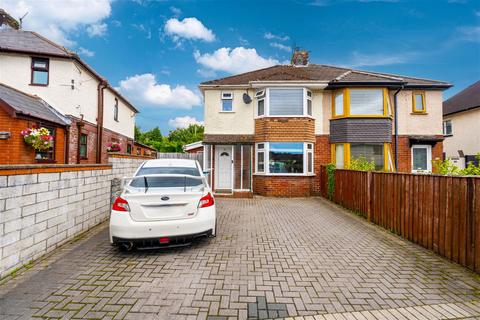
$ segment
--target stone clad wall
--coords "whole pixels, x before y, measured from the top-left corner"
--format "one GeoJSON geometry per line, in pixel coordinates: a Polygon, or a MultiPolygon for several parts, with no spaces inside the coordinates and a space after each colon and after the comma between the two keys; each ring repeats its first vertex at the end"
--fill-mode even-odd
{"type": "Polygon", "coordinates": [[[12,166],[0,167],[0,279],[17,268],[34,260],[51,251],[67,241],[108,219],[112,196],[112,181],[123,176],[130,176],[145,159],[111,158],[108,165],[76,165],[12,166]]]}

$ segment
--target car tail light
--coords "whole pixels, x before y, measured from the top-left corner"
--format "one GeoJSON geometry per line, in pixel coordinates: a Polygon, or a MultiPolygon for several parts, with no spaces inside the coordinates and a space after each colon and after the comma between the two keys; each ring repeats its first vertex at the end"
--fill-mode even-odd
{"type": "Polygon", "coordinates": [[[208,194],[204,196],[200,199],[198,207],[201,208],[209,207],[214,205],[214,200],[213,196],[209,193],[208,194]]]}
{"type": "Polygon", "coordinates": [[[117,197],[112,207],[112,209],[116,211],[120,211],[129,212],[130,210],[128,202],[124,199],[120,197],[117,197]]]}

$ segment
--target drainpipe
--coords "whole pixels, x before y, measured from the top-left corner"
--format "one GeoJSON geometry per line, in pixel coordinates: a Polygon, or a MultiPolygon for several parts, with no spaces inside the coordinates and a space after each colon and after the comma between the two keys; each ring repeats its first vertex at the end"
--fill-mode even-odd
{"type": "Polygon", "coordinates": [[[395,171],[398,172],[398,113],[397,94],[404,88],[403,84],[394,94],[394,125],[395,129],[394,133],[395,137],[395,171]]]}
{"type": "Polygon", "coordinates": [[[103,92],[107,85],[106,81],[102,79],[98,85],[97,92],[98,97],[97,110],[97,142],[96,159],[96,163],[100,163],[102,162],[103,136],[103,121],[104,101],[103,92]]]}

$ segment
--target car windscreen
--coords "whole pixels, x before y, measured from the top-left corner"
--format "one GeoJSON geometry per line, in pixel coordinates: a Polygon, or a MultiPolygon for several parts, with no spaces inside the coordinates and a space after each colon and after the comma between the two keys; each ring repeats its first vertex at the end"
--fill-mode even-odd
{"type": "MultiPolygon", "coordinates": [[[[192,187],[198,186],[203,184],[203,180],[186,177],[139,177],[131,181],[130,186],[140,188],[159,188],[192,187]]],[[[136,176],[142,176],[156,174],[174,174],[195,176],[200,178],[200,173],[198,169],[194,167],[144,167],[139,170],[136,176]]]]}

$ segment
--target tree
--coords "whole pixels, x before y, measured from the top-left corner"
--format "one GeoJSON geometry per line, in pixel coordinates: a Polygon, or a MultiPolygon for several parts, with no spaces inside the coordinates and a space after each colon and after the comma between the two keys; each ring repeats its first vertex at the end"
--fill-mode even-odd
{"type": "Polygon", "coordinates": [[[186,128],[180,128],[170,131],[168,137],[162,136],[160,129],[157,127],[143,133],[139,127],[135,127],[135,140],[139,142],[150,146],[161,152],[183,152],[183,146],[187,144],[203,140],[204,126],[193,124],[186,128]]]}

